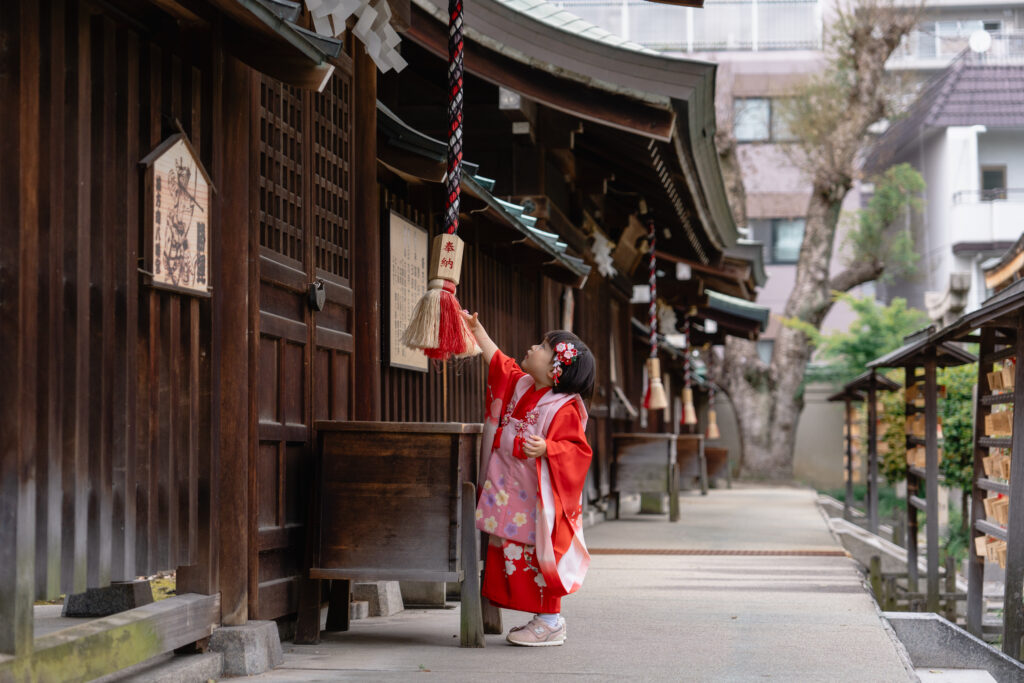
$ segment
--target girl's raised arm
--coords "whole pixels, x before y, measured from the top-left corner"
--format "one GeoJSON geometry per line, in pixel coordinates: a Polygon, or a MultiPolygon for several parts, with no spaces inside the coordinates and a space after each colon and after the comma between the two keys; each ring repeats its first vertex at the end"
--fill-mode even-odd
{"type": "Polygon", "coordinates": [[[489,366],[492,358],[494,354],[498,349],[496,345],[491,339],[478,319],[478,313],[473,313],[471,316],[467,311],[463,311],[462,314],[467,326],[474,335],[481,349],[484,359],[489,366]]]}

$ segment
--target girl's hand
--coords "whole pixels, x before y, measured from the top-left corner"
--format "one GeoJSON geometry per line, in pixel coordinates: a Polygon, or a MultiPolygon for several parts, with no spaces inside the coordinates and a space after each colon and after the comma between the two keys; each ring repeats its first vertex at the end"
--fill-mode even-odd
{"type": "Polygon", "coordinates": [[[478,319],[478,313],[469,314],[468,310],[463,310],[461,313],[464,320],[469,330],[475,334],[478,328],[482,328],[478,319]]]}
{"type": "Polygon", "coordinates": [[[496,345],[490,338],[483,326],[479,321],[478,317],[478,313],[469,314],[468,310],[462,310],[461,314],[467,328],[477,341],[481,349],[485,362],[489,365],[494,354],[498,350],[496,345]]]}
{"type": "Polygon", "coordinates": [[[536,435],[531,435],[526,438],[526,441],[522,448],[522,451],[527,457],[534,458],[543,456],[546,452],[546,440],[536,435]]]}

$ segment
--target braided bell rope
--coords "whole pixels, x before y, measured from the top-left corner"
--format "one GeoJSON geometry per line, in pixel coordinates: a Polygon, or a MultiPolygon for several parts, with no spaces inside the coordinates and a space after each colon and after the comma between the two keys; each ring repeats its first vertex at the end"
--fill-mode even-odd
{"type": "Polygon", "coordinates": [[[655,227],[653,217],[649,216],[647,218],[649,249],[649,286],[650,292],[649,315],[650,343],[650,357],[657,357],[657,299],[656,286],[655,227]]]}
{"type": "Polygon", "coordinates": [[[450,0],[449,5],[448,78],[449,97],[448,106],[447,195],[445,220],[446,232],[454,235],[458,228],[459,219],[463,144],[463,52],[464,48],[463,27],[463,7],[462,0],[450,0]]]}

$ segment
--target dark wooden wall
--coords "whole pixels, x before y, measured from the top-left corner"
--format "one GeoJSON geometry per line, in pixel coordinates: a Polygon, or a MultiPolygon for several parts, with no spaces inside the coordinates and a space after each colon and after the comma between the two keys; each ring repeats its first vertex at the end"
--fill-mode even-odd
{"type": "Polygon", "coordinates": [[[142,200],[138,160],[181,125],[204,160],[209,163],[210,83],[204,54],[186,56],[156,37],[140,35],[136,28],[81,3],[52,0],[24,13],[3,29],[20,33],[20,98],[24,108],[18,123],[22,145],[6,149],[4,164],[35,168],[35,182],[22,186],[23,196],[38,209],[19,223],[5,221],[5,250],[10,227],[37,241],[35,250],[21,252],[20,268],[33,274],[35,292],[21,313],[33,317],[28,339],[36,353],[31,392],[23,385],[20,399],[34,401],[35,533],[35,595],[48,598],[191,563],[197,548],[201,460],[210,456],[210,302],[140,287],[138,270],[142,200]]]}

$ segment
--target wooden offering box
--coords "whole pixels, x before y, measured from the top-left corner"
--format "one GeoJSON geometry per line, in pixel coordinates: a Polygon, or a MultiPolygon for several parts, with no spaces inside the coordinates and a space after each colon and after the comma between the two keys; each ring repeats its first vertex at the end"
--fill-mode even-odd
{"type": "Polygon", "coordinates": [[[622,493],[669,493],[669,519],[674,522],[679,520],[679,490],[677,456],[677,435],[656,433],[618,433],[612,435],[613,447],[612,492],[616,520],[620,515],[622,493]]]}
{"type": "Polygon", "coordinates": [[[310,579],[446,581],[462,584],[462,646],[484,646],[479,587],[479,535],[475,528],[477,460],[482,424],[440,423],[320,422],[315,425],[319,433],[320,480],[319,541],[310,574],[310,579]]]}
{"type": "Polygon", "coordinates": [[[681,434],[677,437],[677,453],[676,457],[679,476],[681,481],[680,488],[684,488],[683,481],[686,489],[691,488],[693,479],[699,479],[702,494],[707,496],[708,488],[707,464],[703,434],[681,434]]]}
{"type": "Polygon", "coordinates": [[[720,447],[706,446],[704,450],[707,465],[707,476],[709,480],[718,477],[725,477],[731,489],[731,473],[728,458],[728,449],[720,447]]]}

